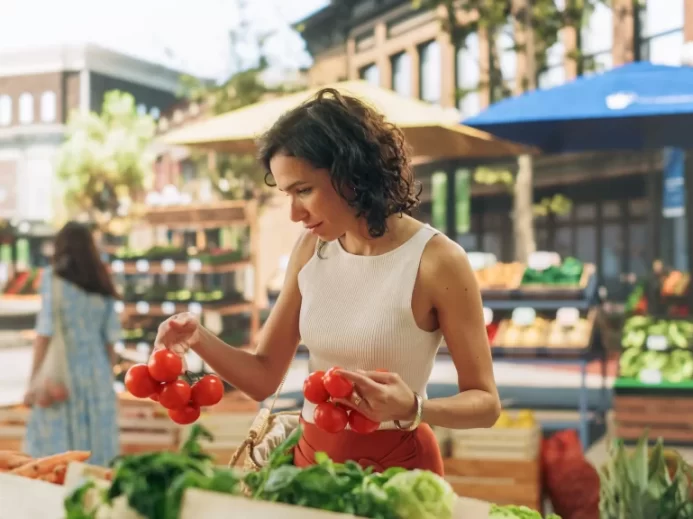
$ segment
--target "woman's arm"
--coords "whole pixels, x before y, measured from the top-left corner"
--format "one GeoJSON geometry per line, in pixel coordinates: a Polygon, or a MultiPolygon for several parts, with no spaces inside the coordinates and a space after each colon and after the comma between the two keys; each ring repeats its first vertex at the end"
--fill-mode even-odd
{"type": "Polygon", "coordinates": [[[35,378],[43,362],[49,346],[54,327],[53,318],[52,283],[53,274],[51,267],[44,269],[39,290],[41,297],[41,307],[37,315],[35,330],[36,334],[33,345],[32,363],[28,387],[28,391],[25,397],[25,404],[29,405],[33,404],[32,386],[35,378]]]}
{"type": "Polygon", "coordinates": [[[51,339],[52,338],[37,334],[33,342],[33,355],[31,372],[30,376],[30,380],[33,380],[44,360],[51,339]]]}
{"type": "Polygon", "coordinates": [[[121,340],[122,336],[122,327],[119,316],[115,310],[115,300],[109,300],[107,305],[106,316],[102,329],[103,340],[105,344],[106,352],[111,366],[115,366],[118,362],[118,354],[114,351],[114,346],[117,341],[121,340]]]}
{"type": "Polygon", "coordinates": [[[255,352],[243,351],[229,346],[204,327],[200,327],[200,339],[193,344],[193,350],[203,359],[224,379],[257,401],[261,401],[272,395],[279,386],[293,359],[300,340],[299,327],[299,314],[302,300],[298,284],[298,274],[315,252],[316,238],[309,234],[303,234],[293,249],[287,269],[284,285],[268,319],[264,325],[260,340],[255,352]]]}
{"type": "Polygon", "coordinates": [[[485,326],[480,290],[466,254],[459,245],[441,236],[432,239],[424,252],[420,272],[423,291],[430,299],[458,375],[459,394],[449,397],[428,400],[424,403],[422,421],[438,426],[456,429],[465,429],[491,427],[499,416],[501,405],[494,377],[492,359],[485,326]]]}

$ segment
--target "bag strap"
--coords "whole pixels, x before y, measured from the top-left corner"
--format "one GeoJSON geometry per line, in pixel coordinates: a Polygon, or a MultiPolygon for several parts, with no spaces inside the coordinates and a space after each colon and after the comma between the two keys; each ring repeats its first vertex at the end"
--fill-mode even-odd
{"type": "Polygon", "coordinates": [[[288,368],[274,394],[270,405],[268,409],[270,414],[273,412],[275,406],[279,396],[281,392],[287,378],[289,369],[288,371],[288,368]]]}
{"type": "Polygon", "coordinates": [[[51,291],[52,289],[52,310],[54,325],[54,333],[59,332],[64,340],[63,321],[61,311],[63,299],[63,293],[62,286],[59,279],[58,280],[54,272],[52,272],[51,291]]]}

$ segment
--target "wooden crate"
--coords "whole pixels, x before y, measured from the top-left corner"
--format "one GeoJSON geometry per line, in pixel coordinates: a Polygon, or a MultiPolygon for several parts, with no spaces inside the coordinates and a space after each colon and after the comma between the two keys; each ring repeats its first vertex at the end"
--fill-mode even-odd
{"type": "Polygon", "coordinates": [[[449,458],[444,460],[445,478],[459,496],[487,501],[503,505],[523,505],[541,511],[542,507],[542,494],[540,464],[538,459],[528,460],[514,460],[463,458],[449,458]]]}
{"type": "MultiPolygon", "coordinates": [[[[217,465],[227,465],[233,454],[246,438],[257,413],[253,412],[224,413],[214,412],[203,414],[198,422],[204,426],[213,435],[214,441],[201,441],[202,449],[213,457],[217,465]]],[[[180,443],[184,442],[189,437],[190,426],[181,430],[180,443]]],[[[239,460],[240,464],[244,460],[239,460]]]]}
{"type": "Polygon", "coordinates": [[[26,426],[30,411],[28,408],[21,406],[11,406],[9,407],[0,408],[0,450],[22,450],[25,436],[26,426]]]}
{"type": "Polygon", "coordinates": [[[689,396],[663,396],[634,395],[630,396],[616,395],[614,399],[613,414],[615,428],[614,432],[615,437],[628,441],[634,441],[640,438],[648,429],[651,440],[661,437],[667,445],[684,445],[693,444],[693,423],[690,418],[693,414],[693,398],[689,396]]]}
{"type": "Polygon", "coordinates": [[[431,427],[436,437],[441,453],[443,457],[448,457],[450,456],[452,437],[452,430],[447,428],[439,427],[431,427]]]}
{"type": "Polygon", "coordinates": [[[541,430],[538,424],[531,428],[503,428],[456,430],[451,432],[451,457],[457,459],[508,460],[533,460],[538,458],[541,440],[541,430]]]}
{"type": "Polygon", "coordinates": [[[178,448],[181,427],[170,420],[165,409],[157,403],[147,399],[136,399],[126,394],[119,394],[119,414],[118,421],[120,432],[121,454],[130,454],[159,451],[171,451],[178,448]]]}

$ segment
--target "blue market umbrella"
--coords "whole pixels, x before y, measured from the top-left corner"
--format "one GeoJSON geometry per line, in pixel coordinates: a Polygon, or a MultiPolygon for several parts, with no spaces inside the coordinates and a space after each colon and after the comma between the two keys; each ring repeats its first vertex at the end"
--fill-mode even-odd
{"type": "Polygon", "coordinates": [[[693,67],[656,65],[648,62],[634,62],[597,75],[579,78],[569,83],[548,90],[537,90],[496,103],[478,115],[463,121],[463,124],[483,130],[502,138],[537,147],[548,153],[558,153],[597,150],[641,149],[670,147],[693,148],[693,67]]]}

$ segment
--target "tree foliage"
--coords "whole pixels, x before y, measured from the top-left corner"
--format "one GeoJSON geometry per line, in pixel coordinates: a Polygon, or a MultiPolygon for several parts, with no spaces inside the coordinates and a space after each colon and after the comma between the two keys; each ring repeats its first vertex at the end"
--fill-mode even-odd
{"type": "Polygon", "coordinates": [[[64,188],[66,206],[70,217],[86,216],[100,227],[105,226],[122,212],[122,207],[127,206],[145,186],[145,182],[150,176],[154,157],[148,150],[155,133],[155,123],[150,116],[137,114],[134,96],[115,90],[105,94],[101,113],[76,111],[71,114],[67,126],[67,138],[58,151],[57,176],[64,188]]]}
{"type": "MultiPolygon", "coordinates": [[[[265,52],[265,42],[273,33],[253,34],[247,22],[242,20],[238,27],[229,33],[234,72],[226,81],[219,85],[205,85],[194,77],[186,76],[181,78],[179,95],[183,98],[203,104],[211,115],[217,115],[236,110],[261,101],[271,96],[282,95],[296,90],[284,84],[269,85],[264,77],[270,65],[265,52]],[[253,46],[258,56],[257,62],[247,67],[236,49],[240,41],[253,46]]],[[[191,156],[199,175],[210,180],[214,189],[224,199],[259,198],[261,202],[266,198],[269,192],[264,183],[264,171],[254,156],[249,154],[216,153],[211,161],[208,154],[193,149],[191,156]]],[[[239,9],[242,15],[246,6],[243,2],[239,2],[239,9]]]]}

